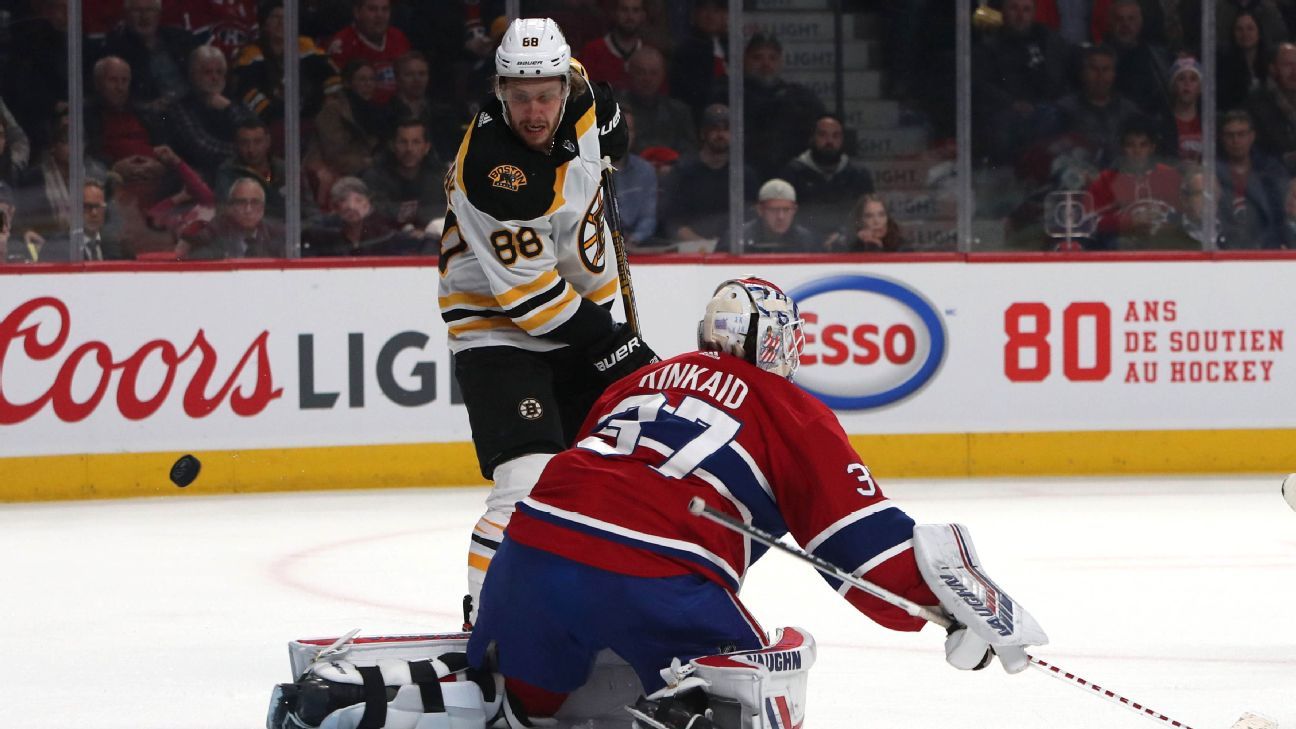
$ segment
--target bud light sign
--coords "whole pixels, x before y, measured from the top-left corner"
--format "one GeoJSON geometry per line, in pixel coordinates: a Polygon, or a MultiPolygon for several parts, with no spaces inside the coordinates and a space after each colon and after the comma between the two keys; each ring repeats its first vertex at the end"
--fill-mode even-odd
{"type": "Polygon", "coordinates": [[[839,410],[861,410],[883,406],[910,396],[931,379],[944,359],[945,335],[943,324],[936,310],[921,295],[900,283],[867,275],[839,275],[812,281],[788,292],[797,303],[805,323],[806,344],[796,378],[798,384],[832,408],[839,410]]]}

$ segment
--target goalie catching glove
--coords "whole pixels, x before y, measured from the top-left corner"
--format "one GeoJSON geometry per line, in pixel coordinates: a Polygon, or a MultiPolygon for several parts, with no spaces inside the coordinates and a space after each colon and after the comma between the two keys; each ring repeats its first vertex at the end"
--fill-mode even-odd
{"type": "Polygon", "coordinates": [[[913,533],[915,556],[924,579],[954,622],[949,629],[945,644],[947,661],[960,670],[978,670],[987,666],[996,655],[1007,672],[1018,673],[1029,666],[1030,658],[1026,651],[1027,646],[1048,644],[1048,637],[1030,614],[990,579],[982,568],[966,527],[958,524],[928,524],[915,526],[913,533]]]}

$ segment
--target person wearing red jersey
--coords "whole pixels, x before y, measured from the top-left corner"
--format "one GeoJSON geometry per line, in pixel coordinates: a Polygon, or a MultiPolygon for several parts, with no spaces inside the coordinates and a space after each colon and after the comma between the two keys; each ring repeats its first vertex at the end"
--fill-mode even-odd
{"type": "MultiPolygon", "coordinates": [[[[613,384],[595,404],[574,447],[553,457],[528,497],[519,502],[484,583],[480,612],[468,643],[469,663],[503,673],[517,709],[530,716],[553,714],[568,693],[587,683],[596,653],[608,648],[630,664],[649,696],[635,705],[641,728],[729,727],[744,713],[754,729],[798,726],[804,714],[805,678],[815,653],[814,639],[803,629],[785,628],[768,638],[737,596],[747,570],[766,550],[742,534],[685,513],[691,498],[776,536],[790,533],[808,552],[921,605],[946,604],[941,588],[928,583],[918,563],[914,520],[885,496],[829,408],[791,382],[803,347],[802,323],[795,303],[775,285],[757,277],[722,282],[714,293],[698,326],[699,350],[644,367],[613,384]]],[[[983,668],[997,654],[1011,673],[1027,666],[1019,645],[994,648],[957,621],[946,642],[947,660],[961,670],[983,668]]],[[[924,621],[851,586],[826,578],[847,600],[881,626],[900,631],[919,631],[924,621]]]]}
{"type": "Polygon", "coordinates": [[[644,44],[642,33],[647,17],[642,0],[618,0],[614,4],[612,14],[613,23],[608,33],[601,37],[588,42],[581,51],[580,58],[591,80],[597,82],[606,82],[614,89],[619,91],[627,89],[629,84],[628,67],[629,60],[644,44]]]}
{"type": "Polygon", "coordinates": [[[1113,168],[1103,171],[1089,188],[1098,221],[1097,234],[1093,247],[1104,249],[1136,249],[1145,247],[1165,224],[1168,217],[1179,208],[1180,174],[1175,168],[1157,161],[1154,155],[1157,143],[1156,124],[1143,116],[1135,116],[1124,124],[1120,133],[1122,154],[1113,168]]]}
{"type": "Polygon", "coordinates": [[[327,43],[326,50],[337,68],[343,69],[353,60],[363,60],[372,65],[376,73],[377,81],[375,101],[384,105],[394,94],[397,88],[395,69],[396,61],[411,50],[409,41],[401,30],[391,26],[391,0],[353,0],[352,4],[354,23],[340,31],[327,43]]]}

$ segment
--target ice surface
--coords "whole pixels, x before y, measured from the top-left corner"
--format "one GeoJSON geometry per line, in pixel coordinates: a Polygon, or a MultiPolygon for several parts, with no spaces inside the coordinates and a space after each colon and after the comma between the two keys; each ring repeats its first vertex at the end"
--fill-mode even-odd
{"type": "MultiPolygon", "coordinates": [[[[262,726],[271,685],[290,679],[285,643],[292,638],[336,636],[359,626],[366,635],[449,630],[459,626],[466,539],[484,500],[483,488],[203,496],[200,483],[168,499],[0,505],[0,616],[4,617],[7,655],[0,663],[0,705],[6,725],[26,729],[255,729],[262,726]]],[[[1227,729],[1247,709],[1296,729],[1296,515],[1283,504],[1278,476],[883,482],[890,495],[919,521],[959,521],[970,527],[983,562],[1000,585],[1032,611],[1053,640],[1039,656],[1198,729],[1227,729]]],[[[1033,671],[1011,677],[997,667],[968,675],[945,665],[937,629],[901,635],[875,626],[834,595],[809,567],[781,554],[769,554],[751,572],[743,597],[767,629],[786,624],[803,626],[815,634],[821,651],[810,681],[807,727],[890,729],[1116,729],[1154,726],[1153,722],[1033,671]]]]}

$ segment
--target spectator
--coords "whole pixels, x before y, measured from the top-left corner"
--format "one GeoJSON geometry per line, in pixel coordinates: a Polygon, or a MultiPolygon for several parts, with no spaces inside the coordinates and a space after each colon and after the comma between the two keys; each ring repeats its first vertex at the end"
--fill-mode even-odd
{"type": "Polygon", "coordinates": [[[728,0],[695,0],[692,6],[691,25],[688,35],[676,46],[670,76],[670,94],[690,107],[696,120],[700,120],[707,105],[724,87],[724,80],[728,74],[727,50],[728,0]]]}
{"type": "Polygon", "coordinates": [[[429,93],[430,67],[427,57],[417,51],[411,51],[396,61],[397,90],[388,107],[388,116],[394,121],[405,119],[418,119],[425,125],[435,156],[442,160],[454,159],[465,128],[461,111],[429,93]]]}
{"type": "MultiPolygon", "coordinates": [[[[83,186],[84,234],[81,260],[89,262],[109,260],[129,260],[135,257],[130,244],[114,235],[106,229],[108,207],[104,183],[96,179],[87,179],[83,186]]],[[[49,239],[40,243],[42,262],[71,261],[71,240],[68,229],[50,235],[49,239]]]]}
{"type": "MultiPolygon", "coordinates": [[[[1184,167],[1180,192],[1180,209],[1172,212],[1162,234],[1152,239],[1148,248],[1201,250],[1207,248],[1204,221],[1208,201],[1218,201],[1218,184],[1211,185],[1208,194],[1206,177],[1202,168],[1194,164],[1189,164],[1184,167]]],[[[1222,247],[1222,236],[1218,236],[1216,247],[1222,247]]]]}
{"type": "Polygon", "coordinates": [[[183,260],[221,260],[233,258],[281,258],[286,256],[284,231],[280,222],[266,219],[266,200],[264,188],[259,180],[248,177],[236,180],[228,190],[219,212],[213,220],[192,234],[182,237],[176,248],[177,257],[183,260]]]}
{"type": "Polygon", "coordinates": [[[260,18],[258,0],[172,0],[162,20],[163,25],[179,25],[206,43],[217,48],[225,55],[228,64],[233,64],[241,49],[252,42],[257,36],[260,18]]]}
{"type": "Polygon", "coordinates": [[[844,128],[839,118],[831,114],[824,114],[815,123],[809,147],[785,166],[780,175],[795,188],[801,212],[799,219],[823,241],[834,232],[853,204],[861,195],[875,191],[871,173],[864,165],[854,161],[843,152],[844,128]]]}
{"type": "Polygon", "coordinates": [[[315,39],[329,38],[340,32],[351,23],[354,15],[352,8],[352,0],[300,0],[299,7],[300,21],[300,33],[304,36],[315,39]]]}
{"type": "MultiPolygon", "coordinates": [[[[21,216],[18,222],[25,235],[34,234],[47,237],[59,233],[66,234],[72,223],[72,201],[69,189],[71,153],[68,137],[69,119],[65,111],[53,121],[52,144],[42,154],[38,164],[30,168],[20,177],[19,204],[21,216]]],[[[85,161],[85,172],[88,177],[101,179],[107,171],[95,161],[85,161]]]]}
{"type": "MultiPolygon", "coordinates": [[[[1194,28],[1184,28],[1183,25],[1189,8],[1180,6],[1190,4],[1179,0],[1138,0],[1144,21],[1143,26],[1143,36],[1151,43],[1164,46],[1168,44],[1177,50],[1185,48],[1185,31],[1193,31],[1194,36],[1199,34],[1200,26],[1200,17],[1198,13],[1194,28]],[[1172,45],[1170,39],[1172,27],[1176,40],[1172,45]]],[[[1093,0],[1091,11],[1091,33],[1093,42],[1111,44],[1114,31],[1111,10],[1115,0],[1093,0]]],[[[1195,42],[1192,47],[1198,47],[1195,42]]]]}
{"type": "Polygon", "coordinates": [[[1118,93],[1138,104],[1144,113],[1160,119],[1166,116],[1170,107],[1169,88],[1170,55],[1162,46],[1150,44],[1144,37],[1144,15],[1139,0],[1113,0],[1110,8],[1111,26],[1110,40],[1117,54],[1115,88],[1118,93]]]}
{"type": "Polygon", "coordinates": [[[344,93],[337,97],[330,97],[315,121],[316,135],[307,154],[307,164],[317,169],[325,189],[331,188],[332,181],[340,177],[357,175],[373,164],[372,156],[387,127],[386,115],[383,109],[374,103],[376,83],[373,66],[363,61],[353,61],[343,72],[344,93]]]}
{"type": "MultiPolygon", "coordinates": [[[[489,24],[489,30],[483,23],[467,20],[466,38],[462,46],[464,53],[459,62],[455,64],[455,95],[465,112],[463,119],[474,118],[482,107],[482,100],[494,96],[493,80],[495,76],[494,56],[496,48],[508,26],[508,19],[501,14],[489,24]]],[[[465,7],[466,14],[473,7],[469,5],[465,7]]]]}
{"type": "MultiPolygon", "coordinates": [[[[664,208],[664,231],[674,240],[719,240],[727,237],[729,213],[729,110],[723,104],[711,104],[704,113],[700,130],[701,146],[697,154],[680,160],[669,175],[664,208]]],[[[754,199],[756,172],[747,165],[743,173],[745,201],[754,199]]]]}
{"type": "Polygon", "coordinates": [[[1147,242],[1156,235],[1179,204],[1180,175],[1174,168],[1155,161],[1156,137],[1154,123],[1148,119],[1136,117],[1126,123],[1121,132],[1122,154],[1114,168],[1103,171],[1089,189],[1098,221],[1096,239],[1087,247],[1105,249],[1134,249],[1146,247],[1147,242]]]}
{"type": "Polygon", "coordinates": [[[1282,248],[1296,248],[1296,178],[1293,178],[1288,184],[1284,201],[1284,218],[1282,248]]]}
{"type": "MultiPolygon", "coordinates": [[[[284,91],[284,17],[283,0],[270,0],[262,3],[259,15],[259,32],[256,42],[245,45],[238,54],[233,73],[235,86],[244,105],[268,124],[276,154],[282,155],[285,149],[283,137],[284,91]]],[[[298,52],[301,86],[300,103],[301,119],[308,125],[320,112],[326,95],[341,93],[341,79],[337,68],[309,37],[298,36],[298,52]]],[[[303,137],[309,138],[314,130],[303,128],[303,137]]]]}
{"type": "Polygon", "coordinates": [[[747,159],[763,178],[772,177],[789,161],[800,152],[803,141],[809,137],[816,120],[825,113],[824,105],[809,88],[782,78],[783,52],[781,44],[776,38],[758,33],[749,40],[744,55],[745,131],[747,159]]]}
{"type": "Polygon", "coordinates": [[[1274,248],[1281,247],[1284,200],[1288,177],[1280,163],[1255,149],[1256,134],[1250,115],[1243,110],[1225,113],[1220,126],[1223,158],[1217,168],[1218,181],[1222,191],[1219,202],[1218,220],[1225,244],[1229,248],[1274,248]]]}
{"type": "Polygon", "coordinates": [[[1116,60],[1115,52],[1105,46],[1094,46],[1083,50],[1081,65],[1081,91],[1063,97],[1058,104],[1063,116],[1063,129],[1081,136],[1087,145],[1097,151],[1096,163],[1109,166],[1119,154],[1119,131],[1130,118],[1139,113],[1137,107],[1130,101],[1114,91],[1116,60]]]}
{"type": "MultiPolygon", "coordinates": [[[[795,189],[785,180],[774,178],[763,183],[758,192],[757,217],[744,225],[742,231],[743,253],[807,253],[821,251],[820,239],[807,228],[797,223],[797,198],[795,189]]],[[[717,250],[729,250],[723,241],[717,250]]]]}
{"type": "Polygon", "coordinates": [[[1022,150],[1037,140],[1051,136],[1059,130],[1059,113],[1054,103],[1065,87],[1070,52],[1065,42],[1054,32],[1041,23],[1034,22],[1035,0],[1005,0],[1003,8],[1004,25],[996,32],[985,36],[975,47],[973,62],[973,97],[976,107],[975,118],[982,132],[978,137],[991,141],[986,154],[997,163],[1011,162],[1017,158],[1022,150]]]}
{"type": "Polygon", "coordinates": [[[396,125],[386,151],[362,177],[371,192],[374,207],[381,218],[393,222],[408,236],[421,239],[429,223],[446,215],[446,196],[442,182],[446,169],[432,150],[425,123],[415,118],[406,118],[396,125]]]}
{"type": "Polygon", "coordinates": [[[267,125],[259,119],[249,118],[240,122],[235,132],[235,155],[224,161],[215,174],[214,185],[216,190],[230,190],[235,182],[241,179],[255,179],[263,187],[266,215],[281,221],[285,220],[286,210],[285,192],[287,184],[283,162],[271,156],[271,137],[267,125]]]}
{"type": "MultiPolygon", "coordinates": [[[[5,98],[19,126],[30,133],[31,152],[39,152],[51,143],[45,134],[51,129],[50,120],[55,117],[58,106],[67,103],[68,59],[67,37],[68,25],[67,0],[35,0],[30,4],[35,16],[26,22],[16,22],[7,29],[9,36],[6,44],[0,44],[0,65],[5,98]]],[[[11,130],[10,145],[16,144],[11,130]]],[[[5,3],[7,9],[19,3],[5,3]]]]}
{"type": "Polygon", "coordinates": [[[192,51],[199,46],[199,41],[193,34],[181,29],[161,25],[162,0],[124,0],[124,23],[109,32],[105,40],[103,55],[116,56],[125,61],[131,70],[130,98],[147,114],[159,114],[188,93],[186,65],[192,51]]]}
{"type": "Polygon", "coordinates": [[[1186,56],[1176,60],[1171,69],[1170,78],[1171,113],[1164,119],[1160,151],[1163,156],[1183,162],[1200,164],[1203,150],[1201,107],[1201,68],[1194,58],[1186,56]]]}
{"type": "Polygon", "coordinates": [[[636,115],[637,133],[632,151],[639,152],[649,147],[667,147],[682,155],[696,152],[698,146],[696,128],[692,112],[683,102],[664,94],[662,90],[666,75],[664,57],[655,47],[645,46],[633,55],[628,63],[628,88],[618,96],[621,107],[636,115]]]}
{"type": "MultiPolygon", "coordinates": [[[[1232,28],[1237,15],[1246,12],[1254,16],[1270,43],[1286,42],[1290,39],[1289,28],[1276,0],[1219,0],[1215,3],[1216,15],[1217,41],[1226,51],[1234,39],[1227,31],[1232,28]]],[[[1187,12],[1185,24],[1185,33],[1190,36],[1188,48],[1200,48],[1200,30],[1202,6],[1201,2],[1188,2],[1184,4],[1187,12]]]]}
{"type": "Polygon", "coordinates": [[[327,45],[327,51],[336,66],[344,69],[354,61],[365,61],[374,72],[375,89],[373,99],[377,104],[385,104],[396,92],[395,62],[411,50],[408,40],[401,30],[391,26],[391,0],[352,0],[353,23],[336,34],[327,45]]]}
{"type": "Polygon", "coordinates": [[[146,155],[134,155],[120,159],[111,170],[122,182],[112,186],[114,211],[120,216],[121,237],[130,241],[137,253],[174,253],[178,236],[211,219],[215,213],[216,198],[202,177],[168,147],[159,146],[146,155]]]}
{"type": "Polygon", "coordinates": [[[0,244],[4,245],[6,263],[24,263],[36,261],[40,251],[31,251],[21,237],[13,235],[13,228],[14,218],[17,211],[15,198],[12,188],[4,182],[0,180],[0,244]]]}
{"type": "Polygon", "coordinates": [[[151,154],[158,137],[149,118],[138,113],[130,99],[132,71],[129,65],[120,57],[108,56],[98,60],[93,67],[93,95],[85,111],[85,125],[89,152],[109,167],[125,157],[151,154]]]}
{"type": "Polygon", "coordinates": [[[0,98],[0,180],[10,185],[16,184],[18,175],[26,168],[30,153],[30,146],[27,136],[4,104],[4,100],[0,98]]]}
{"type": "Polygon", "coordinates": [[[1282,43],[1277,48],[1270,66],[1270,76],[1263,87],[1249,97],[1247,107],[1253,121],[1259,149],[1266,155],[1279,159],[1290,173],[1296,172],[1296,44],[1282,43]]]}
{"type": "Polygon", "coordinates": [[[1231,30],[1232,44],[1223,45],[1217,57],[1217,83],[1216,88],[1217,110],[1229,110],[1243,108],[1250,94],[1263,87],[1268,75],[1271,51],[1264,29],[1258,23],[1257,17],[1249,11],[1238,12],[1231,30]]]}
{"type": "Polygon", "coordinates": [[[329,257],[358,255],[381,256],[412,254],[418,251],[417,241],[401,233],[393,224],[377,215],[372,203],[369,189],[364,182],[354,177],[342,177],[333,184],[330,191],[330,208],[335,211],[307,229],[303,236],[303,257],[329,257]]]}
{"type": "Polygon", "coordinates": [[[84,245],[82,260],[92,261],[99,260],[129,260],[135,257],[131,243],[114,235],[107,228],[108,200],[104,183],[94,179],[87,179],[84,184],[83,193],[84,245]]]}
{"type": "Polygon", "coordinates": [[[846,252],[896,252],[906,244],[899,223],[890,216],[884,200],[876,194],[870,193],[860,196],[851,210],[847,227],[832,238],[829,243],[828,250],[840,250],[846,252]]]}
{"type": "MultiPolygon", "coordinates": [[[[636,248],[654,242],[658,219],[657,215],[658,199],[658,177],[652,165],[637,154],[628,150],[625,156],[614,162],[614,178],[622,233],[629,248],[636,248]]],[[[623,106],[622,113],[626,120],[629,149],[633,148],[636,131],[637,120],[633,113],[623,106]]]]}
{"type": "Polygon", "coordinates": [[[1036,21],[1055,31],[1070,45],[1076,45],[1092,42],[1092,28],[1091,24],[1092,0],[1040,0],[1036,4],[1034,17],[1036,21]]]}
{"type": "Polygon", "coordinates": [[[27,135],[1,97],[0,100],[0,153],[4,159],[0,163],[0,176],[7,182],[12,182],[10,178],[25,169],[31,157],[31,143],[27,135]]]}
{"type": "Polygon", "coordinates": [[[190,91],[175,108],[174,120],[175,125],[171,132],[175,150],[207,179],[213,179],[219,166],[236,153],[234,142],[236,130],[241,122],[252,117],[247,108],[233,102],[223,94],[226,83],[227,62],[223,53],[213,46],[200,46],[192,51],[189,60],[190,91]]]}
{"type": "Polygon", "coordinates": [[[609,83],[616,90],[627,89],[629,81],[627,64],[644,45],[642,34],[647,19],[643,0],[613,0],[611,29],[603,37],[587,42],[578,56],[592,81],[609,83]]]}

